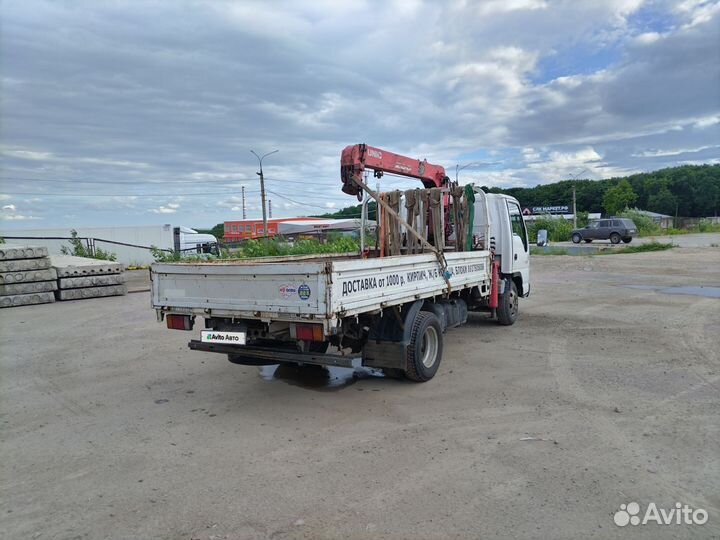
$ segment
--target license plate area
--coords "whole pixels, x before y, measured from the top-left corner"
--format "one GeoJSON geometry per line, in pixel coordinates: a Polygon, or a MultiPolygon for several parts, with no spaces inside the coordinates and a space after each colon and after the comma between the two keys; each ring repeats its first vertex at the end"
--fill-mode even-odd
{"type": "Polygon", "coordinates": [[[246,332],[236,332],[213,330],[205,330],[201,332],[201,342],[206,343],[218,343],[232,345],[246,345],[246,332]]]}

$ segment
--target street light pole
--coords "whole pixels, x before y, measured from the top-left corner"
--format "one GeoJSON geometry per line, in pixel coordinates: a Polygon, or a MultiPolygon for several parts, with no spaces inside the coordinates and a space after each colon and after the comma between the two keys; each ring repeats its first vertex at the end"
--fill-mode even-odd
{"type": "Polygon", "coordinates": [[[458,164],[456,164],[456,168],[455,183],[458,184],[459,172],[466,168],[474,166],[476,167],[483,166],[491,166],[499,164],[499,162],[471,162],[462,166],[462,167],[458,164]]]}
{"type": "Polygon", "coordinates": [[[253,150],[249,151],[258,158],[259,163],[260,171],[256,173],[260,176],[261,192],[262,211],[263,221],[263,237],[267,236],[268,226],[267,222],[266,199],[263,170],[262,167],[262,162],[264,158],[270,155],[278,152],[280,150],[275,150],[260,156],[253,150]]]}

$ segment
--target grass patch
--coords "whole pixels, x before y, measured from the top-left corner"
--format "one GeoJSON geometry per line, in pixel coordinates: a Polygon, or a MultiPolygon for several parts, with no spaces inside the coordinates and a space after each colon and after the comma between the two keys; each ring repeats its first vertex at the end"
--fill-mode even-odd
{"type": "Polygon", "coordinates": [[[713,223],[708,220],[701,220],[698,224],[697,228],[697,232],[704,233],[715,233],[720,232],[720,223],[713,223]]]}
{"type": "Polygon", "coordinates": [[[552,242],[569,241],[573,228],[572,223],[561,217],[541,216],[534,221],[527,223],[528,235],[531,242],[534,243],[537,241],[537,231],[544,229],[548,231],[548,240],[552,242]]]}
{"type": "Polygon", "coordinates": [[[258,240],[250,240],[243,244],[240,249],[228,255],[232,258],[249,258],[279,256],[348,253],[359,251],[359,245],[356,240],[348,236],[330,236],[326,242],[322,243],[315,239],[300,240],[293,243],[288,242],[281,238],[258,240]]]}
{"type": "Polygon", "coordinates": [[[660,251],[671,249],[676,246],[671,243],[663,243],[654,241],[644,244],[624,247],[616,249],[609,249],[600,251],[596,254],[601,255],[620,254],[627,253],[638,253],[660,251]]]}
{"type": "Polygon", "coordinates": [[[86,258],[91,258],[100,260],[115,261],[117,260],[117,255],[112,252],[103,250],[100,248],[95,247],[94,251],[89,249],[79,237],[76,230],[72,229],[71,232],[70,247],[66,246],[61,246],[61,253],[64,255],[69,255],[86,258]]]}
{"type": "Polygon", "coordinates": [[[151,251],[156,262],[208,262],[220,260],[258,258],[263,257],[325,254],[348,253],[359,252],[359,244],[355,239],[344,235],[329,236],[328,240],[322,243],[315,239],[300,240],[295,242],[289,242],[280,237],[247,241],[239,248],[232,251],[223,250],[220,256],[210,255],[183,254],[164,251],[153,246],[151,251]]]}
{"type": "Polygon", "coordinates": [[[568,251],[566,248],[556,247],[542,248],[534,246],[531,246],[530,250],[530,254],[533,255],[545,256],[554,255],[568,255],[568,251]]]}

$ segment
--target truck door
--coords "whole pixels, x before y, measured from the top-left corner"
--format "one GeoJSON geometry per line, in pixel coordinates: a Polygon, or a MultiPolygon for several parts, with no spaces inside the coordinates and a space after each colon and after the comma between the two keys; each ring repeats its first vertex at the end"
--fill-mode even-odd
{"type": "Polygon", "coordinates": [[[523,288],[522,294],[527,295],[529,292],[529,244],[527,232],[525,224],[520,207],[516,202],[508,200],[507,205],[512,232],[512,271],[513,275],[520,273],[522,278],[523,288]]]}

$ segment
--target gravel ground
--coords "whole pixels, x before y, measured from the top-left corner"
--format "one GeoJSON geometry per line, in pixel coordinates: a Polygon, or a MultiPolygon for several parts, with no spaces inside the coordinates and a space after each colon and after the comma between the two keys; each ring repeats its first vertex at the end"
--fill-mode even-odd
{"type": "Polygon", "coordinates": [[[257,369],[233,365],[219,355],[190,352],[185,345],[192,333],[168,330],[156,322],[147,293],[1,310],[0,314],[0,410],[1,434],[0,535],[4,538],[126,538],[130,539],[315,538],[707,538],[720,536],[720,377],[717,336],[720,332],[720,248],[680,248],[664,252],[596,257],[533,257],[533,295],[521,303],[521,317],[513,327],[500,327],[479,315],[446,335],[444,359],[436,378],[422,385],[339,371],[257,369]],[[630,501],[671,509],[677,501],[709,512],[706,525],[614,525],[613,514],[630,501]]]}

